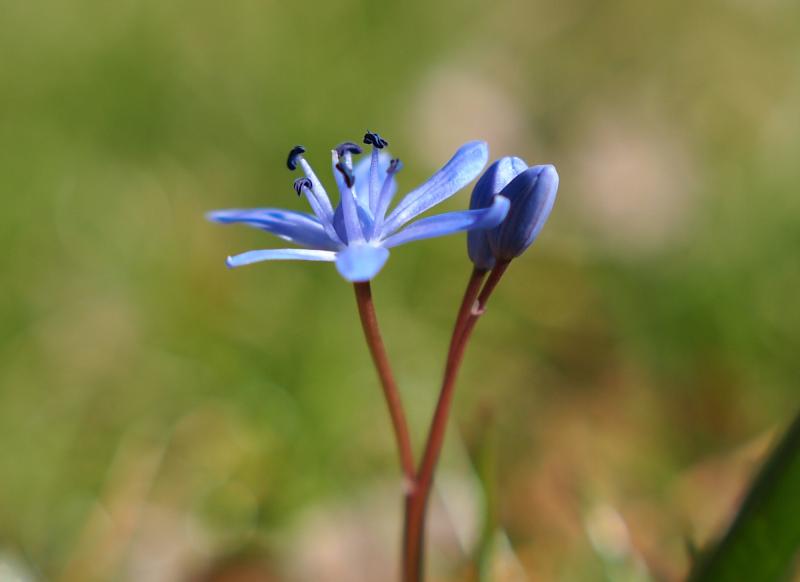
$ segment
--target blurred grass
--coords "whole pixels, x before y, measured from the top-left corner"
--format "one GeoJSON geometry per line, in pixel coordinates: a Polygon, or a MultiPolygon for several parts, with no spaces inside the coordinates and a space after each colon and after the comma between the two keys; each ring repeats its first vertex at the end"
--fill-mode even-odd
{"type": "MultiPolygon", "coordinates": [[[[262,233],[205,224],[201,215],[211,208],[269,205],[300,208],[282,164],[288,147],[303,142],[322,175],[330,145],[379,129],[406,164],[400,188],[416,186],[465,139],[486,137],[494,157],[517,153],[531,162],[555,162],[563,178],[559,204],[539,243],[512,270],[477,335],[463,377],[456,413],[463,419],[488,400],[497,414],[498,517],[529,576],[538,579],[596,579],[605,570],[583,529],[594,505],[613,506],[627,523],[630,554],[644,559],[653,577],[673,579],[685,571],[684,537],[701,542],[717,534],[762,449],[743,455],[797,406],[798,332],[800,138],[797,5],[779,0],[756,5],[738,2],[588,3],[457,2],[380,4],[357,1],[295,5],[237,0],[230,3],[81,0],[69,3],[0,1],[0,239],[6,250],[0,261],[0,545],[43,579],[57,578],[83,552],[93,553],[92,515],[101,525],[122,476],[161,451],[149,486],[119,510],[135,515],[110,573],[130,580],[157,513],[203,535],[174,537],[169,549],[190,565],[255,538],[292,562],[309,536],[290,535],[302,512],[326,508],[396,474],[390,433],[358,327],[350,289],[325,265],[274,264],[228,273],[225,255],[271,243],[262,233]]],[[[376,300],[417,436],[425,429],[454,312],[469,270],[462,239],[456,238],[403,247],[375,283],[376,300]]],[[[448,205],[467,205],[466,192],[448,205]]]]}
{"type": "Polygon", "coordinates": [[[786,578],[800,547],[800,526],[797,519],[800,509],[797,493],[800,488],[800,416],[797,416],[787,429],[755,479],[734,520],[722,540],[700,557],[692,569],[689,581],[739,580],[743,579],[771,581],[786,578]]]}

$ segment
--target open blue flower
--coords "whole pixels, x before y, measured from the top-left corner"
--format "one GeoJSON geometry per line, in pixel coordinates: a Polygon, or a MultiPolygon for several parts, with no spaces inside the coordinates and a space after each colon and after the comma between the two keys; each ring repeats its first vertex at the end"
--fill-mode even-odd
{"type": "Polygon", "coordinates": [[[352,155],[361,153],[361,147],[351,142],[342,143],[332,151],[333,172],[340,194],[340,204],[334,209],[319,179],[303,156],[305,149],[298,145],[290,152],[287,164],[292,171],[299,165],[306,175],[293,183],[297,195],[304,194],[314,214],[271,208],[221,210],[209,213],[209,220],[222,223],[243,223],[266,231],[304,248],[256,250],[229,257],[226,262],[230,268],[268,260],[303,260],[335,262],[339,273],[350,282],[365,282],[375,277],[388,259],[390,248],[412,241],[447,235],[455,232],[496,227],[505,217],[509,208],[509,200],[499,196],[488,202],[485,208],[446,213],[421,219],[409,225],[412,220],[454,194],[474,179],[484,167],[489,156],[486,142],[476,141],[463,145],[447,163],[428,180],[405,196],[387,216],[387,212],[396,190],[395,174],[401,169],[401,162],[382,151],[388,143],[377,134],[368,132],[363,142],[372,146],[371,155],[353,166],[352,155]]]}

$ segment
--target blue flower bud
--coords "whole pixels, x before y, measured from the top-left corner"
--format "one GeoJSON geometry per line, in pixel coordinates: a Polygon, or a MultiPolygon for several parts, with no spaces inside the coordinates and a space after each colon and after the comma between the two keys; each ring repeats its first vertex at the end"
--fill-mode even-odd
{"type": "Polygon", "coordinates": [[[532,243],[538,235],[549,216],[555,201],[559,183],[559,177],[554,165],[541,165],[531,167],[520,173],[503,188],[500,194],[510,200],[510,209],[506,218],[500,225],[487,233],[491,250],[496,260],[508,261],[522,254],[532,243]]]}
{"type": "MultiPolygon", "coordinates": [[[[527,165],[522,159],[514,157],[504,157],[491,164],[475,185],[471,196],[470,209],[474,210],[490,207],[495,196],[499,194],[516,176],[528,169],[527,165]]],[[[489,230],[472,230],[468,232],[467,243],[469,257],[478,269],[489,270],[495,265],[495,257],[489,243],[489,230]]]]}

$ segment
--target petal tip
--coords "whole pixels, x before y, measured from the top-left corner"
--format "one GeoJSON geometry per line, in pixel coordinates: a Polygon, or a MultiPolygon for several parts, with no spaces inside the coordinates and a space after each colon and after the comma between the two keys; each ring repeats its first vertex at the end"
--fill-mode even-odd
{"type": "Polygon", "coordinates": [[[497,223],[498,224],[503,221],[506,217],[510,209],[510,200],[506,197],[501,195],[497,195],[493,201],[493,206],[496,210],[498,218],[497,223]]]}
{"type": "Polygon", "coordinates": [[[336,267],[341,276],[351,282],[365,282],[370,280],[378,274],[388,260],[389,252],[386,248],[363,244],[350,246],[336,255],[336,267]]]}
{"type": "Polygon", "coordinates": [[[223,211],[209,211],[204,214],[204,218],[208,221],[217,223],[221,222],[221,215],[223,211]]]}

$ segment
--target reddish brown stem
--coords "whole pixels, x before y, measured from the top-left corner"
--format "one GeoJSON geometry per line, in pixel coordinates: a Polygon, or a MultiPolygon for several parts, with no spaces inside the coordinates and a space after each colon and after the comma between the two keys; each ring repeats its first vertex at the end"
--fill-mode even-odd
{"type": "Polygon", "coordinates": [[[462,328],[475,304],[485,277],[488,270],[482,269],[474,268],[468,281],[457,316],[451,338],[448,354],[448,360],[450,359],[453,348],[457,342],[462,332],[462,328]]]}
{"type": "Polygon", "coordinates": [[[401,399],[397,385],[394,379],[379,328],[372,298],[370,282],[358,282],[354,284],[357,305],[364,333],[375,366],[378,373],[391,419],[398,448],[401,466],[406,482],[405,491],[410,491],[413,486],[415,475],[413,454],[409,432],[401,399]]]}
{"type": "Polygon", "coordinates": [[[431,425],[425,449],[417,473],[415,486],[410,503],[407,508],[405,535],[404,582],[417,582],[422,580],[425,520],[435,469],[443,444],[456,381],[471,334],[479,318],[483,313],[488,300],[508,266],[508,262],[500,262],[492,270],[475,303],[473,284],[478,288],[484,276],[475,284],[476,272],[470,279],[454,329],[440,395],[431,425]]]}

